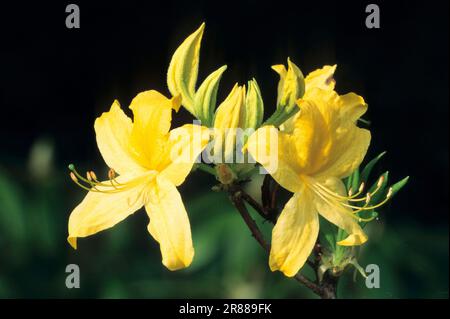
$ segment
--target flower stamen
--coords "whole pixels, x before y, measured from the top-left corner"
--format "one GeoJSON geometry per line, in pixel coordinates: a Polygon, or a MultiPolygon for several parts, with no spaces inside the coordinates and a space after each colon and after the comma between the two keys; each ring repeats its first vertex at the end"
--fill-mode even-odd
{"type": "Polygon", "coordinates": [[[68,167],[70,171],[70,176],[73,182],[82,188],[88,191],[94,192],[105,193],[116,193],[122,191],[126,189],[125,185],[119,183],[116,179],[116,175],[114,170],[110,169],[108,173],[109,183],[100,182],[97,177],[94,171],[86,171],[86,178],[79,174],[73,164],[70,164],[68,167]],[[98,187],[106,188],[104,189],[99,189],[98,187]]]}

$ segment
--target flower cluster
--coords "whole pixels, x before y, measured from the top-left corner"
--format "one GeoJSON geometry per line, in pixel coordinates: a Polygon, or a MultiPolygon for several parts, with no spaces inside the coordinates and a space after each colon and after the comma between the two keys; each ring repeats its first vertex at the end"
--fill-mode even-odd
{"type": "MultiPolygon", "coordinates": [[[[100,181],[92,170],[82,176],[71,163],[69,167],[72,180],[89,193],[71,213],[68,226],[68,241],[76,249],[78,237],[85,237],[111,227],[144,206],[149,218],[148,231],[160,246],[163,264],[172,271],[189,266],[194,256],[189,219],[177,187],[182,183],[195,165],[215,175],[223,187],[247,182],[258,170],[270,174],[277,183],[293,194],[274,221],[270,251],[269,265],[272,270],[278,270],[290,277],[295,275],[307,261],[316,243],[319,233],[319,216],[338,227],[339,235],[328,237],[336,252],[342,247],[364,244],[368,238],[363,229],[364,224],[376,218],[376,210],[388,201],[406,182],[407,178],[391,186],[387,187],[387,174],[383,174],[371,187],[367,185],[369,173],[379,157],[370,162],[363,171],[359,169],[369,147],[371,135],[369,130],[358,127],[359,119],[367,110],[367,105],[362,97],[354,93],[339,95],[335,90],[334,74],[336,66],[325,66],[304,77],[300,69],[288,58],[286,65],[271,66],[280,76],[275,112],[264,121],[264,102],[257,82],[254,78],[245,85],[236,84],[224,101],[217,106],[217,94],[220,80],[227,67],[223,66],[213,72],[197,87],[200,46],[205,24],[186,38],[174,53],[167,72],[167,82],[171,98],[153,90],[140,93],[131,101],[132,120],[123,112],[118,101],[114,101],[109,111],[97,118],[94,125],[98,147],[109,169],[108,178],[100,181]],[[198,121],[170,130],[173,110],[178,111],[181,106],[191,113],[198,121]]],[[[336,266],[328,261],[326,267],[336,266]]]]}

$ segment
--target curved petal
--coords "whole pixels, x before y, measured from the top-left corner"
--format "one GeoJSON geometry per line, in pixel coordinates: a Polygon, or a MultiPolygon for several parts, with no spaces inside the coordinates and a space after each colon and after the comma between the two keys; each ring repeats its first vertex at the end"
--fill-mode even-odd
{"type": "Polygon", "coordinates": [[[202,126],[188,124],[170,131],[169,143],[166,151],[171,154],[163,156],[167,159],[168,163],[162,163],[163,168],[159,169],[161,176],[169,180],[176,186],[182,184],[191,170],[193,165],[202,151],[206,146],[210,137],[209,129],[202,126]]]}
{"type": "MultiPolygon", "coordinates": [[[[315,202],[317,211],[326,219],[340,228],[346,231],[349,235],[348,237],[338,243],[339,245],[346,246],[360,245],[366,242],[368,238],[365,234],[355,218],[351,216],[353,214],[352,210],[332,201],[326,201],[316,196],[315,202]]],[[[344,184],[339,178],[330,178],[325,181],[324,186],[342,196],[346,193],[344,184]]]]}
{"type": "Polygon", "coordinates": [[[147,169],[154,169],[160,160],[160,154],[163,152],[166,141],[167,143],[168,133],[170,128],[172,115],[172,109],[178,110],[180,106],[180,96],[169,99],[160,93],[154,90],[150,90],[138,94],[131,102],[130,107],[134,115],[134,123],[131,135],[131,146],[136,156],[147,169]]]}
{"type": "Polygon", "coordinates": [[[350,175],[362,162],[366,154],[370,144],[371,136],[370,131],[353,126],[355,127],[349,127],[347,132],[342,137],[339,142],[334,144],[333,149],[333,153],[327,166],[326,164],[316,176],[332,176],[340,178],[344,178],[350,175]]]}
{"type": "MultiPolygon", "coordinates": [[[[116,191],[116,187],[96,186],[97,189],[104,192],[98,192],[90,191],[79,205],[74,209],[69,218],[68,229],[68,241],[75,250],[77,247],[77,238],[88,236],[112,227],[143,206],[144,202],[144,192],[150,177],[149,173],[136,177],[135,175],[121,176],[117,177],[117,181],[122,186],[115,186],[118,188],[123,188],[123,191],[116,191]]],[[[106,180],[105,185],[111,182],[106,180]]]]}
{"type": "Polygon", "coordinates": [[[326,65],[322,68],[314,71],[308,74],[305,79],[305,83],[306,89],[305,94],[306,98],[312,88],[319,88],[325,90],[334,90],[335,86],[335,81],[333,78],[334,73],[336,69],[337,65],[330,66],[326,65]]]}
{"type": "Polygon", "coordinates": [[[288,190],[295,193],[300,189],[301,183],[296,165],[295,152],[292,151],[290,136],[277,130],[274,126],[264,126],[251,135],[247,143],[246,148],[252,157],[265,168],[267,172],[271,174],[274,179],[283,187],[288,190]]]}
{"type": "Polygon", "coordinates": [[[341,96],[339,98],[338,104],[340,109],[341,119],[345,122],[355,123],[364,113],[366,113],[368,107],[363,97],[360,96],[354,93],[349,93],[341,96]]]}
{"type": "Polygon", "coordinates": [[[313,200],[313,196],[304,187],[301,192],[295,193],[293,197],[288,201],[281,214],[272,232],[272,243],[269,263],[272,271],[279,270],[289,277],[294,276],[303,266],[314,247],[319,231],[319,218],[313,200]]]}
{"type": "Polygon", "coordinates": [[[143,167],[135,160],[129,146],[132,128],[132,124],[131,119],[127,117],[121,109],[119,103],[116,99],[112,105],[110,111],[104,113],[96,119],[94,126],[96,134],[97,143],[102,156],[109,167],[113,169],[120,174],[124,174],[128,172],[143,172],[143,167]]]}
{"type": "Polygon", "coordinates": [[[149,193],[148,201],[145,206],[148,216],[149,214],[150,221],[148,228],[149,233],[159,242],[162,256],[162,263],[170,270],[176,270],[187,267],[191,264],[194,254],[189,219],[180,195],[175,186],[169,181],[158,176],[149,193]]]}
{"type": "Polygon", "coordinates": [[[313,88],[309,94],[309,98],[299,100],[301,111],[294,130],[294,135],[298,131],[301,136],[310,131],[310,145],[303,145],[304,138],[299,138],[299,152],[306,150],[312,154],[303,162],[310,163],[315,169],[309,169],[306,173],[317,177],[331,176],[342,178],[352,173],[361,163],[367,151],[370,141],[370,131],[357,127],[356,119],[367,110],[367,106],[361,96],[352,93],[340,96],[333,91],[328,91],[317,88],[313,88]]]}

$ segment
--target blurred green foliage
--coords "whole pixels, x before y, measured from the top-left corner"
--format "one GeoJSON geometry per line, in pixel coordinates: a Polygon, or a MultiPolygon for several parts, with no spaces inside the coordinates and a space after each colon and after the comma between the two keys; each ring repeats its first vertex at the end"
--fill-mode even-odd
{"type": "MultiPolygon", "coordinates": [[[[29,163],[30,171],[17,173],[0,166],[0,297],[5,298],[222,298],[230,297],[243,298],[307,298],[315,296],[295,281],[283,277],[281,273],[271,273],[267,263],[267,257],[251,236],[248,230],[223,193],[214,193],[210,189],[215,182],[213,178],[199,171],[194,172],[180,188],[190,217],[196,254],[191,268],[176,272],[169,272],[161,263],[158,245],[146,231],[148,219],[144,211],[139,211],[111,229],[91,237],[79,240],[79,248],[75,252],[66,241],[68,216],[77,203],[83,198],[84,192],[71,183],[64,166],[54,167],[50,156],[42,152],[52,152],[50,141],[45,141],[31,152],[29,163]],[[72,263],[79,265],[81,274],[81,289],[67,289],[65,285],[65,267],[72,263]]],[[[367,229],[370,240],[361,250],[359,261],[362,266],[373,263],[379,265],[381,274],[381,289],[366,289],[363,277],[359,276],[353,281],[353,270],[349,269],[340,281],[339,296],[343,298],[448,298],[448,225],[426,226],[415,224],[411,221],[401,222],[381,216],[381,221],[371,223],[367,229]]],[[[271,226],[257,218],[268,239],[271,226]]],[[[303,272],[311,277],[306,265],[303,272]]],[[[396,214],[394,209],[384,214],[396,214]]]]}

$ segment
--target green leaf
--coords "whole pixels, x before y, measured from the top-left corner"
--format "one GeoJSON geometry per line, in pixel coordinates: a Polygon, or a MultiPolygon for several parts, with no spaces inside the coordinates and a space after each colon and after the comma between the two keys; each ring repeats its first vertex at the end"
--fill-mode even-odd
{"type": "Polygon", "coordinates": [[[351,184],[352,190],[354,193],[358,191],[360,184],[360,175],[359,168],[358,168],[353,172],[352,177],[352,182],[351,184]]]}
{"type": "Polygon", "coordinates": [[[391,198],[406,185],[409,179],[409,176],[408,176],[404,178],[391,186],[392,188],[392,193],[390,198],[391,198]]]}
{"type": "Polygon", "coordinates": [[[383,152],[369,162],[364,168],[361,174],[361,181],[366,183],[374,166],[386,153],[387,152],[383,152]]]}

